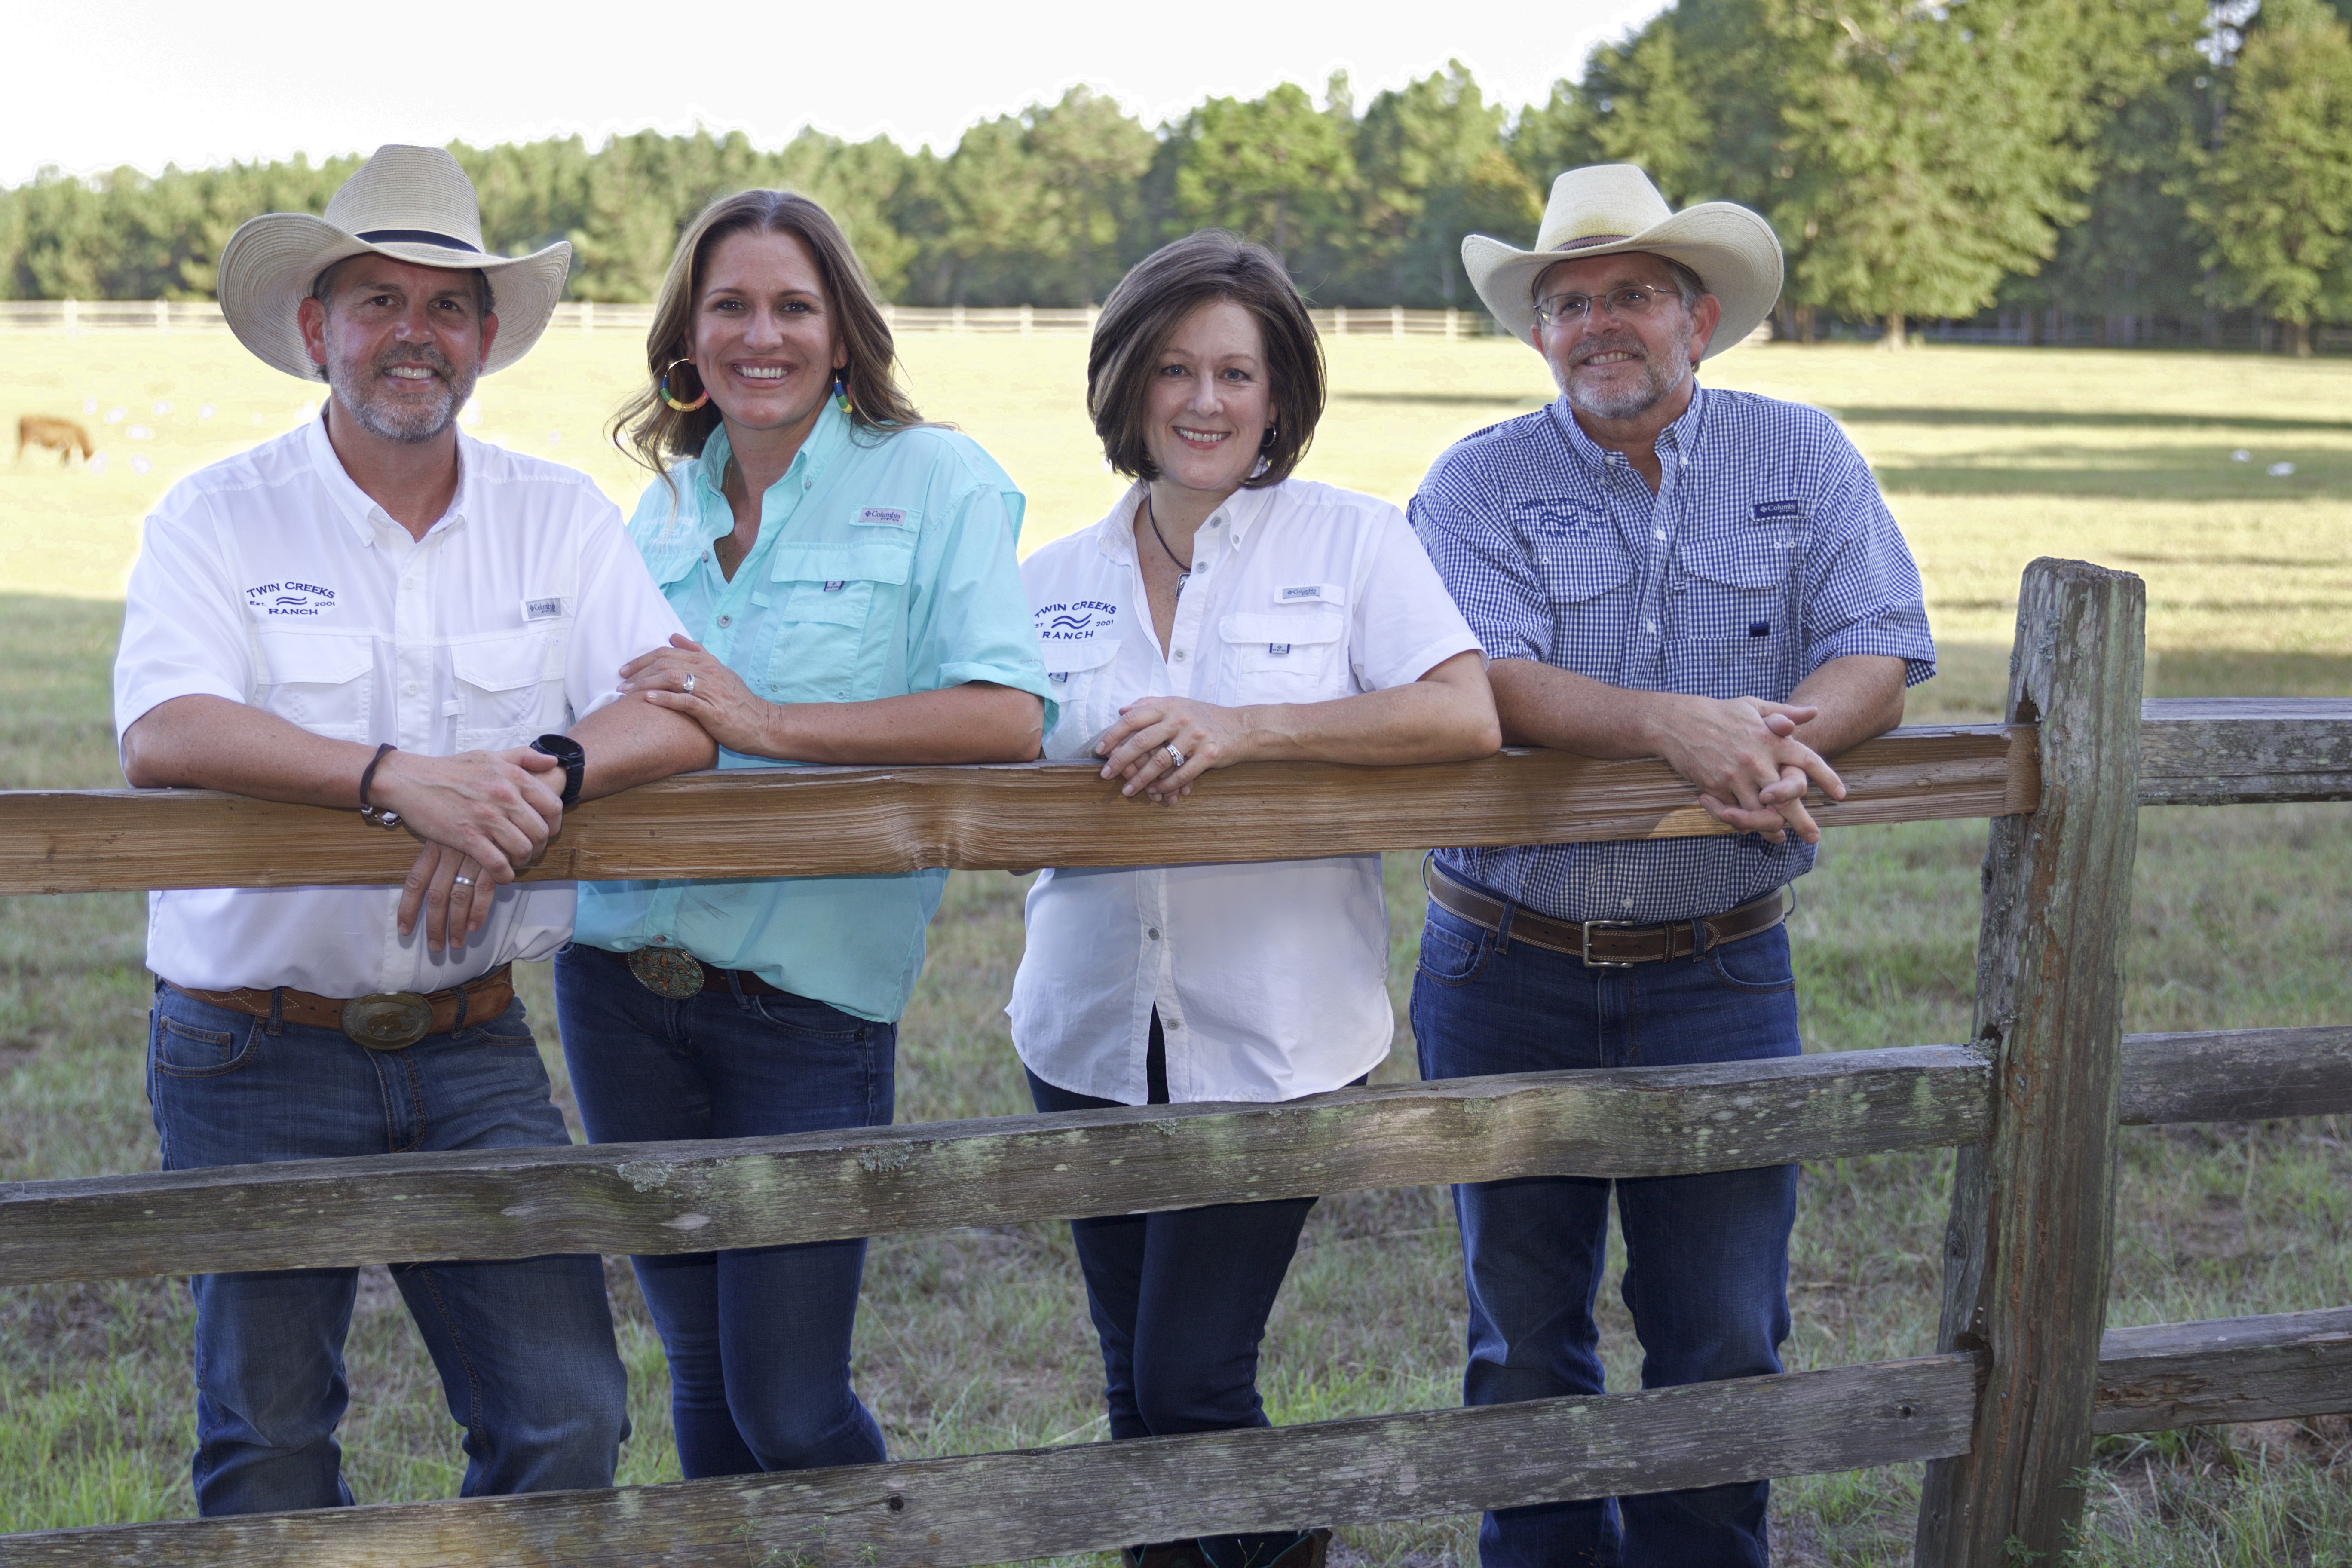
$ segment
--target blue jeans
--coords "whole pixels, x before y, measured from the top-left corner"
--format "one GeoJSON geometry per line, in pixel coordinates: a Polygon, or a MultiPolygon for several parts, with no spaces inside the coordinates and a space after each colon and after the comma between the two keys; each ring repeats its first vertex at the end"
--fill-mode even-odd
{"type": "MultiPolygon", "coordinates": [[[[1315,1197],[1076,1219],[1070,1224],[1105,1365],[1109,1436],[1115,1439],[1269,1426],[1255,1383],[1259,1349],[1270,1314],[1315,1197]]],[[[1258,1568],[1299,1539],[1297,1531],[1202,1537],[1200,1550],[1216,1568],[1258,1568]]],[[[1107,1108],[1117,1103],[1053,1086],[1031,1073],[1034,1103],[1045,1112],[1107,1108]]],[[[1155,1011],[1150,1027],[1147,1076],[1150,1103],[1167,1103],[1163,1037],[1155,1011]]]]}
{"type": "MultiPolygon", "coordinates": [[[[415,1152],[569,1145],[522,1006],[396,1052],[369,1051],[333,1029],[278,1023],[208,1005],[159,983],[151,1026],[148,1088],[165,1170],[415,1152]]],[[[625,1373],[616,1352],[599,1258],[591,1255],[510,1260],[394,1264],[391,1271],[441,1376],[449,1412],[464,1431],[465,1496],[610,1486],[626,1430],[625,1373]]],[[[355,1297],[357,1269],[326,1268],[194,1276],[198,1445],[191,1468],[199,1511],[208,1516],[352,1504],[334,1434],[349,1398],[342,1351],[355,1297]]]]}
{"type": "MultiPolygon", "coordinates": [[[[1643,1351],[1643,1385],[1658,1387],[1776,1373],[1788,1331],[1787,1245],[1795,1213],[1796,1166],[1623,1181],[1550,1176],[1456,1186],[1470,1312],[1465,1402],[1475,1405],[1603,1391],[1593,1306],[1601,1279],[1612,1185],[1629,1258],[1622,1292],[1643,1351]]],[[[1785,925],[1693,958],[1621,968],[1588,968],[1578,958],[1497,937],[1432,903],[1410,1010],[1424,1079],[1591,1068],[1683,1065],[1795,1056],[1801,1047],[1785,925]]],[[[1766,1481],[1609,1500],[1544,1504],[1488,1513],[1479,1535],[1484,1567],[1766,1568],[1766,1481]]]]}
{"type": "MultiPolygon", "coordinates": [[[[736,1138],[886,1125],[893,1120],[896,1025],[866,1021],[813,999],[792,995],[755,996],[716,985],[683,1001],[662,997],[640,984],[620,954],[577,943],[561,952],[554,966],[561,1036],[583,1119],[593,1142],[736,1138]]],[[[882,1461],[887,1456],[881,1432],[850,1384],[851,1347],[866,1244],[862,1237],[805,1244],[639,1258],[632,1261],[669,1361],[676,1439],[688,1479],[882,1461]]]]}

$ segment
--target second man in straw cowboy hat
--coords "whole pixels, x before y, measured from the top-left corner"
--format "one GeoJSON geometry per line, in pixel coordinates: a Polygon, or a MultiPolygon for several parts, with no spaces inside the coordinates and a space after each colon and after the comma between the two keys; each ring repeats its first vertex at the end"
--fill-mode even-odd
{"type": "MultiPolygon", "coordinates": [[[[1781,283],[1781,251],[1768,223],[1745,208],[1716,202],[1673,213],[1640,169],[1607,164],[1559,175],[1532,251],[1475,235],[1462,247],[1468,274],[1498,322],[1545,357],[1563,395],[1548,408],[1477,432],[1442,456],[1411,505],[1412,521],[1486,649],[1506,740],[1602,757],[1663,756],[1733,835],[1714,837],[1440,850],[1429,867],[1431,900],[1411,1011],[1424,1078],[1794,1056],[1801,1048],[1785,920],[1786,884],[1811,868],[1817,833],[1805,792],[1844,793],[1826,758],[1900,721],[1906,689],[1935,670],[1918,574],[1865,464],[1832,420],[1812,408],[1696,385],[1697,363],[1742,340],[1769,315],[1781,283]]],[[[1629,1261],[1622,1291],[1643,1346],[1647,1387],[1778,1372],[1797,1173],[1794,1166],[1613,1183],[1629,1261]]],[[[1608,1179],[1542,1178],[1456,1188],[1471,1310],[1467,1402],[1479,1405],[1601,1391],[1594,1317],[1612,1184],[1608,1179]]],[[[1653,1568],[1767,1563],[1763,1481],[1619,1500],[1541,1505],[1490,1513],[1479,1536],[1485,1568],[1633,1562],[1653,1568]]]]}
{"type": "MultiPolygon", "coordinates": [[[[358,170],[320,216],[272,213],[244,225],[222,252],[218,297],[237,337],[268,363],[332,389],[319,418],[175,485],[151,517],[131,583],[114,690],[124,770],[134,786],[198,786],[348,810],[352,835],[404,830],[420,851],[404,887],[184,890],[152,894],[148,961],[157,978],[148,1083],[166,1169],[324,1157],[569,1143],[508,969],[569,939],[574,900],[570,884],[516,885],[574,802],[712,761],[713,743],[690,719],[616,691],[619,668],[681,630],[607,502],[583,474],[469,440],[453,424],[478,375],[520,359],[547,323],[567,271],[567,245],[511,260],[483,252],[474,190],[446,152],[388,145],[358,170]]],[[[597,1258],[548,1257],[494,1262],[404,1262],[392,1268],[465,1433],[467,1495],[609,1486],[626,1426],[623,1378],[597,1258]]],[[[206,1516],[349,1504],[334,1434],[348,1397],[342,1355],[357,1272],[347,1267],[197,1276],[195,1500],[206,1516]]]]}

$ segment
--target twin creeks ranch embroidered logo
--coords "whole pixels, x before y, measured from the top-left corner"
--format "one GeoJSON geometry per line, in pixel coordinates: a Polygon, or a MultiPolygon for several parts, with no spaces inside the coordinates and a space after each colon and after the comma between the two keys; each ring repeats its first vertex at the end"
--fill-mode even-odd
{"type": "Polygon", "coordinates": [[[1111,631],[1118,616],[1117,605],[1098,601],[1079,600],[1040,606],[1032,614],[1038,637],[1045,642],[1085,641],[1111,631]]]}
{"type": "Polygon", "coordinates": [[[314,618],[337,613],[340,608],[335,590],[313,584],[290,580],[268,583],[250,587],[246,591],[248,612],[265,618],[314,618]]]}

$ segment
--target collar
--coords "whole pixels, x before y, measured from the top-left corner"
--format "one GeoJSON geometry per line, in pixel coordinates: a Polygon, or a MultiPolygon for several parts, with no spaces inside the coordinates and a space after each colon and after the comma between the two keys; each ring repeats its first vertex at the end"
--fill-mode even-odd
{"type": "MultiPolygon", "coordinates": [[[[323,401],[317,416],[307,424],[304,438],[307,456],[337,513],[362,544],[373,544],[379,517],[390,527],[401,528],[351,477],[334,448],[327,429],[327,405],[323,401]]],[[[459,479],[443,519],[435,521],[436,530],[444,521],[470,515],[470,485],[477,468],[474,438],[456,426],[456,456],[459,479]]]]}
{"type": "MultiPolygon", "coordinates": [[[[1661,432],[1654,445],[1656,449],[1673,451],[1685,465],[1696,458],[1704,435],[1711,393],[1695,381],[1692,398],[1685,412],[1661,432]]],[[[1547,408],[1578,459],[1590,469],[1605,470],[1612,458],[1622,458],[1598,444],[1583,430],[1564,394],[1547,408]]]]}
{"type": "MultiPolygon", "coordinates": [[[[828,394],[814,425],[785,471],[762,499],[763,531],[767,500],[786,483],[796,480],[814,481],[849,445],[855,423],[828,394]]],[[[690,463],[693,482],[708,501],[702,508],[705,542],[732,529],[732,519],[723,493],[723,478],[733,451],[723,422],[713,429],[700,456],[690,463]]]]}
{"type": "MultiPolygon", "coordinates": [[[[1140,512],[1146,486],[1139,479],[1096,527],[1097,545],[1103,554],[1116,561],[1132,563],[1135,554],[1135,524],[1140,512]]],[[[1230,545],[1237,545],[1245,533],[1269,513],[1272,497],[1284,487],[1279,484],[1254,489],[1239,488],[1202,522],[1204,530],[1209,521],[1222,515],[1231,526],[1230,545]]]]}

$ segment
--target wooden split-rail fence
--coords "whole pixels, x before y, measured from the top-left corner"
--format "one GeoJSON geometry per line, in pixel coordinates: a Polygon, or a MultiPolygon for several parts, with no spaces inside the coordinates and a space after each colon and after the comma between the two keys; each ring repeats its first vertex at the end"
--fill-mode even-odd
{"type": "MultiPolygon", "coordinates": [[[[2095,1435],[2352,1411],[2352,1309],[2105,1331],[2119,1126],[2305,1116],[2352,1110],[2352,1026],[2123,1037],[2123,956],[2139,806],[2352,799],[2352,701],[2141,701],[2144,590],[2134,575],[2042,560],[2025,573],[2004,724],[1901,729],[1840,759],[1852,798],[1821,813],[1826,825],[1990,816],[1974,1028],[1968,1042],[1691,1068],[1545,1073],[1336,1092],[1286,1104],[1156,1106],[734,1141],[421,1154],[0,1185],[0,1284],[569,1251],[661,1254],[1539,1173],[1646,1177],[1943,1146],[1958,1150],[1937,1348],[1932,1355],[1687,1387],[634,1488],[0,1536],[0,1563],[59,1568],[465,1565],[979,1564],[1218,1532],[1365,1522],[1926,1460],[1916,1557],[1922,1568],[1995,1568],[2064,1549],[2095,1435]]],[[[1286,858],[1448,844],[1643,838],[1718,831],[1662,764],[1517,752],[1468,763],[1393,768],[1252,764],[1212,774],[1182,814],[1115,801],[1084,766],[806,769],[688,776],[572,813],[540,878],[806,874],[1286,858]]],[[[385,881],[406,869],[397,840],[351,831],[348,815],[194,792],[0,794],[0,892],[385,881]]]]}

